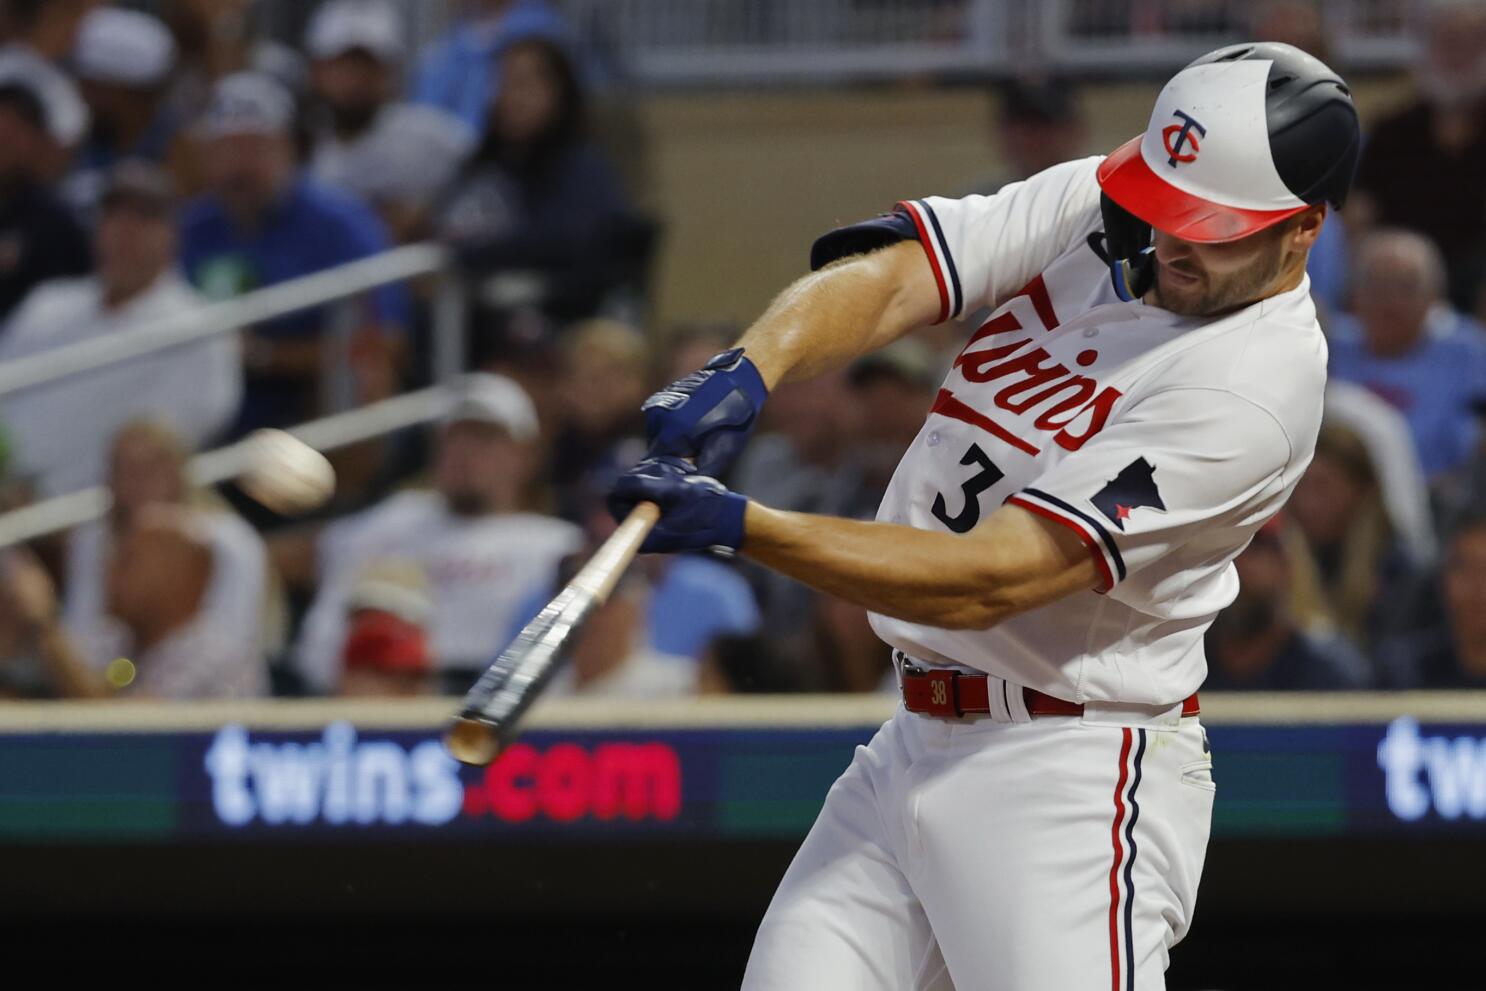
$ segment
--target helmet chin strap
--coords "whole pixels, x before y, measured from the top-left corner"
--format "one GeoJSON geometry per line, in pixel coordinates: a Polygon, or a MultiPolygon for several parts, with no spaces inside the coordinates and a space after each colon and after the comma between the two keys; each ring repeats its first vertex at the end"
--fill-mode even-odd
{"type": "Polygon", "coordinates": [[[1088,237],[1088,245],[1110,268],[1112,285],[1118,297],[1124,301],[1136,301],[1150,291],[1155,281],[1155,260],[1151,226],[1121,207],[1106,195],[1101,194],[1101,210],[1106,230],[1092,233],[1088,237]]]}

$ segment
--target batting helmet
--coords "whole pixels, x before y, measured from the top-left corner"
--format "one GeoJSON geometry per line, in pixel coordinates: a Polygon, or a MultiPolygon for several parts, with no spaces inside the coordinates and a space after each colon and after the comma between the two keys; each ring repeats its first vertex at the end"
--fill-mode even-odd
{"type": "Polygon", "coordinates": [[[1152,227],[1193,242],[1225,242],[1249,236],[1321,202],[1338,208],[1344,204],[1356,167],[1361,141],[1359,121],[1346,83],[1324,63],[1292,46],[1269,42],[1232,45],[1204,55],[1177,73],[1160,92],[1146,132],[1116,149],[1098,168],[1106,229],[1096,249],[1111,263],[1116,290],[1127,300],[1142,296],[1155,272],[1149,253],[1152,227]]]}

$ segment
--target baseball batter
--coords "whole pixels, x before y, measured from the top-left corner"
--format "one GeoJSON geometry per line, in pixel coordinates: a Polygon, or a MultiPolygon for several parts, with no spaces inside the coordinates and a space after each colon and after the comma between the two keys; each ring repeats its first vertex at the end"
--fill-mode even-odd
{"type": "Polygon", "coordinates": [[[900,672],[904,704],[837,782],[763,919],[743,985],[749,989],[1160,989],[1170,949],[1189,929],[1205,854],[1215,785],[1195,694],[1205,675],[1202,634],[1238,588],[1233,559],[1285,501],[1310,460],[1322,410],[1326,349],[1305,276],[1306,257],[1330,211],[1344,202],[1359,148],[1358,120],[1346,86],[1328,67],[1288,45],[1246,44],[1215,51],[1180,71],[1161,91],[1146,132],[1105,157],[1065,163],[985,198],[907,200],[889,215],[826,235],[814,246],[814,273],[788,288],[734,348],[646,402],[652,456],[617,483],[616,509],[650,498],[664,510],[646,551],[728,547],[808,584],[867,607],[900,672]],[[984,308],[992,314],[967,340],[872,523],[779,512],[748,501],[715,481],[745,441],[770,387],[832,368],[922,326],[984,308]]]}

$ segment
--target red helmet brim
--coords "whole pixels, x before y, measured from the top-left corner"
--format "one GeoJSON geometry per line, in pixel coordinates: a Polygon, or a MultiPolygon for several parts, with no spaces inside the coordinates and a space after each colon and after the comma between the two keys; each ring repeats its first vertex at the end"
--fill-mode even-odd
{"type": "Polygon", "coordinates": [[[1096,177],[1102,190],[1117,204],[1154,228],[1184,240],[1201,243],[1217,243],[1238,240],[1263,230],[1306,209],[1306,205],[1270,211],[1244,209],[1227,206],[1197,197],[1169,183],[1153,172],[1141,154],[1141,137],[1137,136],[1119,147],[1100,164],[1096,177]]]}

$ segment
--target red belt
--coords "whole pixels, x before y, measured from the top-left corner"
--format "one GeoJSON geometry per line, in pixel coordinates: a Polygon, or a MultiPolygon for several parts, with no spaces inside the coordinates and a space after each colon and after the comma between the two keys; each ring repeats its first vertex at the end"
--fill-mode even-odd
{"type": "MultiPolygon", "coordinates": [[[[952,669],[915,670],[905,666],[902,672],[902,692],[906,708],[912,712],[944,717],[958,717],[969,714],[987,714],[993,711],[989,696],[991,679],[985,674],[968,674],[952,669]]],[[[1083,704],[1063,700],[1029,688],[1019,689],[997,678],[997,691],[1022,691],[1027,711],[1031,716],[1081,716],[1084,712],[1083,704]]],[[[1198,696],[1195,692],[1182,702],[1182,717],[1194,716],[1200,713],[1198,696]]]]}

